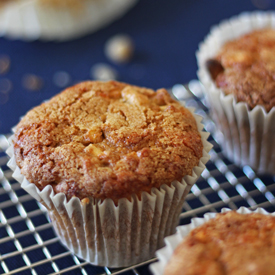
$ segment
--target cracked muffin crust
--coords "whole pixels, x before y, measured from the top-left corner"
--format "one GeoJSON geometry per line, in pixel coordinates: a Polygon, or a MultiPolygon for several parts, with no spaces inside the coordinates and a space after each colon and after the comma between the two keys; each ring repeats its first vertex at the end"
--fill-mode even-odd
{"type": "Polygon", "coordinates": [[[242,101],[247,103],[250,109],[252,109],[258,105],[262,105],[268,113],[275,104],[275,30],[271,29],[263,29],[254,31],[239,38],[228,42],[223,46],[217,56],[213,59],[208,60],[206,64],[213,80],[214,80],[217,86],[223,90],[225,94],[233,94],[236,98],[238,102],[242,101]]]}
{"type": "Polygon", "coordinates": [[[181,181],[183,176],[192,174],[192,169],[198,164],[202,154],[203,145],[193,115],[177,101],[173,100],[165,89],[160,89],[156,91],[113,81],[108,82],[88,81],[69,88],[54,97],[50,101],[39,106],[28,112],[16,127],[14,145],[15,156],[17,164],[21,169],[21,173],[41,190],[50,183],[56,193],[61,192],[65,193],[68,199],[75,196],[81,199],[88,197],[100,199],[111,198],[115,201],[121,198],[130,198],[133,193],[140,196],[143,191],[148,192],[154,187],[158,188],[163,184],[169,184],[175,180],[181,181]]]}
{"type": "Polygon", "coordinates": [[[194,229],[184,239],[174,252],[164,272],[165,275],[173,275],[177,274],[188,275],[260,275],[270,275],[274,274],[275,266],[275,217],[256,213],[246,214],[240,214],[234,211],[219,214],[213,219],[194,229]]]}

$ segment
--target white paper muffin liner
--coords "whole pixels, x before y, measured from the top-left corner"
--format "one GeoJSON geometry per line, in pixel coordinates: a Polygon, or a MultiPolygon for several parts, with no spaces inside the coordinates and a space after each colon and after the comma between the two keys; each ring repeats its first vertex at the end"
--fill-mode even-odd
{"type": "Polygon", "coordinates": [[[12,39],[20,39],[29,41],[38,39],[45,40],[49,40],[62,41],[74,39],[95,31],[101,28],[122,16],[124,14],[138,1],[136,0],[89,0],[83,1],[83,5],[77,11],[71,7],[61,9],[60,7],[53,7],[41,4],[40,0],[15,0],[0,6],[0,36],[5,36],[12,39]]]}
{"type": "Polygon", "coordinates": [[[11,158],[7,165],[14,171],[13,177],[21,183],[21,187],[47,208],[49,216],[57,234],[66,247],[81,258],[93,264],[112,267],[118,267],[129,266],[150,259],[155,255],[155,251],[164,245],[164,237],[173,234],[178,223],[179,214],[181,213],[184,200],[193,185],[204,169],[206,164],[210,157],[208,153],[213,146],[207,140],[209,133],[203,131],[202,118],[194,114],[201,135],[204,148],[202,157],[198,166],[194,167],[192,176],[185,176],[181,182],[175,181],[170,186],[166,185],[162,185],[160,190],[153,188],[150,194],[143,191],[140,199],[136,196],[132,196],[131,201],[124,199],[119,199],[117,207],[111,199],[99,200],[94,200],[93,198],[85,199],[81,201],[77,198],[73,198],[67,201],[64,193],[55,194],[51,186],[47,186],[41,191],[32,183],[31,183],[21,174],[20,169],[16,164],[13,149],[13,136],[9,139],[10,144],[7,153],[11,158]]]}
{"type": "Polygon", "coordinates": [[[213,119],[217,125],[217,131],[222,132],[220,142],[224,155],[231,161],[240,166],[248,165],[260,173],[268,173],[275,174],[275,169],[275,107],[274,107],[267,113],[262,106],[257,106],[250,111],[246,103],[242,102],[237,103],[233,95],[225,95],[221,89],[217,88],[210,75],[206,67],[206,61],[215,56],[224,43],[254,30],[268,27],[275,28],[275,13],[269,12],[254,12],[250,13],[244,13],[223,22],[212,28],[209,34],[200,45],[196,54],[198,63],[198,78],[204,86],[213,119]]]}
{"type": "MultiPolygon", "coordinates": [[[[182,226],[178,226],[176,229],[176,233],[170,236],[165,238],[165,247],[155,252],[159,261],[150,265],[150,269],[154,275],[163,275],[165,268],[171,257],[173,253],[176,248],[191,231],[195,228],[200,226],[205,223],[211,219],[215,218],[218,213],[206,213],[203,218],[193,218],[190,224],[182,226]]],[[[237,210],[237,212],[242,214],[257,213],[275,216],[275,212],[271,214],[262,208],[257,208],[254,212],[245,207],[242,207],[237,210]]],[[[224,207],[221,211],[221,213],[231,211],[233,210],[224,207]]]]}

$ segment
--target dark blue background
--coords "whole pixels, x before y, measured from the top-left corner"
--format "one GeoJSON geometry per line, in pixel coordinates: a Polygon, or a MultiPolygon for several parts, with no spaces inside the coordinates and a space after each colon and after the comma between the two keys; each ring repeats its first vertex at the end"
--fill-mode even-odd
{"type": "MultiPolygon", "coordinates": [[[[140,0],[135,7],[119,20],[101,30],[82,38],[72,41],[59,43],[53,42],[25,42],[0,38],[0,55],[4,54],[9,56],[11,60],[11,66],[9,71],[0,77],[9,79],[12,83],[13,87],[9,94],[9,98],[6,104],[0,104],[0,133],[10,133],[10,128],[18,122],[19,117],[32,107],[39,104],[43,100],[48,98],[59,92],[60,88],[53,83],[53,75],[58,71],[67,71],[71,77],[71,84],[83,80],[90,79],[90,67],[99,62],[103,62],[113,66],[118,72],[120,81],[153,88],[170,87],[177,83],[185,83],[192,79],[196,78],[197,65],[195,55],[199,42],[203,40],[212,25],[217,24],[222,20],[245,11],[250,11],[258,9],[255,4],[258,0],[140,0]],[[128,65],[114,65],[104,55],[103,47],[107,39],[118,33],[127,33],[133,38],[136,49],[134,59],[128,65]],[[40,91],[31,92],[22,87],[22,77],[28,73],[37,75],[43,79],[44,85],[40,91]]],[[[275,3],[271,0],[262,0],[267,10],[275,9],[275,3]]]]}

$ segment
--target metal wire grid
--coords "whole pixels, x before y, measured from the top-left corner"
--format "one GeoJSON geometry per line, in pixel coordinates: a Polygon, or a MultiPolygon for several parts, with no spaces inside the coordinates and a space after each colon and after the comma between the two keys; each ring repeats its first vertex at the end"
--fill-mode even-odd
{"type": "MultiPolygon", "coordinates": [[[[96,274],[149,274],[148,265],[156,259],[153,259],[132,267],[120,269],[110,269],[106,267],[96,267],[76,257],[63,247],[56,236],[48,219],[44,208],[22,189],[19,184],[12,177],[12,171],[5,165],[8,159],[4,152],[7,147],[7,140],[4,135],[0,135],[0,232],[0,274],[28,274],[37,275],[44,274],[96,274]]],[[[239,168],[228,161],[222,154],[216,141],[215,126],[207,114],[207,108],[202,96],[202,88],[198,81],[191,81],[187,86],[179,85],[174,86],[172,90],[173,94],[180,99],[185,99],[187,105],[196,108],[196,112],[203,116],[205,129],[211,133],[209,140],[214,146],[210,153],[211,159],[201,177],[193,187],[184,204],[183,211],[180,216],[180,224],[190,223],[191,218],[202,215],[206,212],[218,212],[224,207],[235,209],[244,206],[251,208],[262,207],[271,212],[275,211],[275,177],[265,175],[259,176],[249,167],[239,168]]]]}

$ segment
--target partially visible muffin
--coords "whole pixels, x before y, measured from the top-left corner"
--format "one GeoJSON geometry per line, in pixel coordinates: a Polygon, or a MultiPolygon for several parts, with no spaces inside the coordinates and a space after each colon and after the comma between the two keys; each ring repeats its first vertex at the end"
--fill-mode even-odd
{"type": "Polygon", "coordinates": [[[223,45],[216,57],[208,60],[207,65],[210,73],[217,86],[222,89],[225,94],[233,94],[236,98],[238,102],[246,102],[251,110],[258,105],[263,106],[268,113],[275,105],[275,29],[262,29],[253,31],[239,38],[230,41],[223,45]]]}
{"type": "Polygon", "coordinates": [[[0,23],[0,30],[1,36],[8,36],[16,39],[20,39],[28,41],[40,39],[50,41],[62,41],[74,39],[95,31],[109,24],[123,15],[136,4],[137,0],[26,0],[0,0],[0,15],[2,19],[0,23]]]}
{"type": "Polygon", "coordinates": [[[275,70],[274,61],[275,47],[274,12],[251,12],[238,15],[222,22],[214,27],[199,46],[197,53],[198,69],[198,76],[203,85],[210,112],[216,126],[215,138],[221,146],[223,154],[232,162],[242,167],[249,166],[257,172],[274,174],[275,168],[275,148],[274,141],[275,126],[274,122],[275,116],[275,70]]]}
{"type": "Polygon", "coordinates": [[[213,219],[194,229],[187,235],[175,250],[168,263],[165,269],[164,275],[174,275],[178,274],[187,275],[261,275],[270,275],[274,274],[275,266],[275,217],[256,213],[248,214],[240,214],[234,211],[219,214],[213,219]]]}

